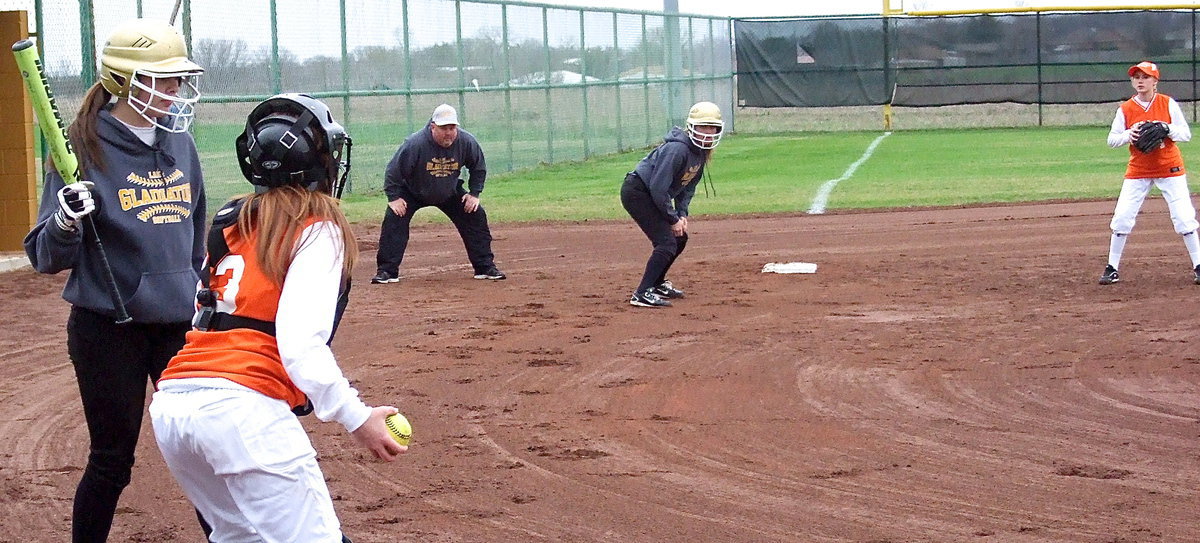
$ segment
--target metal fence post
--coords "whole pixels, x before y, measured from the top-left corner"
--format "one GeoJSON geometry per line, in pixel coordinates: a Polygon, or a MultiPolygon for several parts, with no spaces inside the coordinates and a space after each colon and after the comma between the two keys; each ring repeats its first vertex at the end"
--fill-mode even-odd
{"type": "MultiPolygon", "coordinates": [[[[709,50],[708,52],[709,64],[708,74],[713,77],[716,73],[715,57],[716,57],[715,51],[712,50],[716,45],[714,24],[715,20],[710,18],[708,21],[708,30],[709,50]]],[[[710,78],[710,94],[715,101],[717,94],[717,86],[715,78],[710,78]]]]}
{"type": "MultiPolygon", "coordinates": [[[[502,51],[504,66],[504,91],[505,113],[508,128],[515,126],[513,115],[511,86],[512,74],[510,52],[508,18],[507,4],[501,4],[501,10],[502,24],[501,28],[502,36],[502,51]]],[[[506,138],[508,162],[508,170],[511,171],[515,169],[514,130],[505,130],[506,138]]]]}
{"type": "Polygon", "coordinates": [[[35,24],[35,30],[37,37],[36,46],[38,47],[40,56],[43,60],[46,58],[44,33],[43,4],[43,0],[35,0],[34,6],[35,12],[34,16],[35,24]]]}
{"type": "Polygon", "coordinates": [[[408,0],[402,0],[402,21],[405,62],[405,87],[406,119],[408,130],[410,133],[415,131],[414,109],[412,92],[413,86],[413,75],[411,61],[411,37],[409,19],[409,4],[408,0]]]}
{"type": "Polygon", "coordinates": [[[346,0],[340,0],[339,5],[340,27],[341,64],[342,100],[343,112],[342,117],[344,125],[347,131],[351,131],[350,84],[350,60],[348,50],[347,27],[347,19],[346,0]]]}
{"type": "Polygon", "coordinates": [[[681,71],[681,48],[679,42],[680,35],[679,28],[679,18],[677,0],[664,0],[664,13],[663,18],[665,42],[663,48],[663,59],[665,76],[666,92],[665,110],[669,121],[674,125],[679,120],[677,102],[679,91],[678,77],[681,71]]]}
{"type": "Polygon", "coordinates": [[[1042,14],[1040,11],[1035,14],[1036,32],[1036,36],[1035,40],[1036,48],[1037,80],[1038,112],[1038,126],[1043,126],[1043,76],[1042,69],[1043,65],[1042,54],[1042,50],[1043,46],[1041,33],[1042,25],[1042,14]]]}
{"type": "Polygon", "coordinates": [[[270,0],[269,5],[270,12],[271,54],[270,65],[271,63],[271,74],[272,94],[276,94],[280,93],[282,88],[281,73],[279,54],[278,16],[277,9],[277,0],[270,0]]]}
{"type": "Polygon", "coordinates": [[[584,159],[590,158],[590,149],[589,134],[590,130],[589,115],[589,83],[587,80],[587,64],[586,60],[587,54],[585,26],[585,11],[581,9],[579,13],[580,51],[580,60],[582,103],[582,132],[584,155],[584,159]]]}
{"type": "Polygon", "coordinates": [[[612,15],[613,24],[614,62],[614,72],[618,80],[615,89],[615,99],[616,111],[615,120],[616,124],[617,152],[624,151],[622,122],[623,112],[621,104],[622,87],[620,82],[621,76],[620,48],[618,14],[614,12],[612,15]]]}
{"type": "Polygon", "coordinates": [[[732,18],[726,18],[726,42],[728,45],[728,52],[730,60],[730,97],[731,105],[730,118],[726,125],[728,131],[736,131],[736,107],[738,103],[735,96],[737,83],[736,64],[736,51],[734,41],[734,23],[732,18]]]}
{"type": "Polygon", "coordinates": [[[458,106],[460,118],[460,123],[464,123],[469,127],[469,112],[466,111],[465,94],[466,81],[462,29],[462,4],[461,0],[455,0],[456,40],[457,74],[458,72],[458,106]]]}
{"type": "Polygon", "coordinates": [[[186,47],[189,52],[194,51],[193,44],[193,37],[191,5],[191,0],[182,0],[182,19],[183,31],[186,42],[186,47]]]}
{"type": "Polygon", "coordinates": [[[642,30],[641,34],[642,38],[643,56],[643,78],[642,82],[643,90],[643,114],[645,133],[645,139],[644,144],[648,145],[652,140],[652,128],[649,103],[650,99],[649,84],[649,66],[650,62],[649,41],[647,31],[647,19],[645,14],[641,15],[642,30]]]}
{"type": "MultiPolygon", "coordinates": [[[[81,71],[82,87],[86,89],[91,87],[96,81],[95,23],[92,0],[79,0],[80,18],[81,71]]],[[[38,37],[45,39],[42,35],[38,37]]]]}
{"type": "MultiPolygon", "coordinates": [[[[689,42],[688,49],[689,53],[688,62],[688,78],[694,78],[697,72],[697,67],[695,51],[694,25],[695,19],[688,17],[688,30],[689,42]]],[[[684,106],[688,106],[694,104],[698,101],[696,92],[697,83],[692,79],[688,84],[691,100],[684,106]]]]}
{"type": "Polygon", "coordinates": [[[551,87],[551,48],[549,40],[548,8],[544,7],[542,9],[543,35],[543,45],[545,56],[545,104],[546,126],[547,162],[553,163],[553,129],[551,87]]]}

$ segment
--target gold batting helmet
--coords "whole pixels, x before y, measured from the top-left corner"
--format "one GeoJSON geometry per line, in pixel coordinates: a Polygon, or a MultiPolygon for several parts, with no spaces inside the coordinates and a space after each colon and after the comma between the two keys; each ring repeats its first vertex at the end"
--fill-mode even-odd
{"type": "Polygon", "coordinates": [[[687,119],[687,128],[690,139],[696,146],[702,149],[711,149],[717,146],[722,135],[724,125],[720,109],[717,105],[711,102],[697,102],[690,110],[687,119]],[[718,132],[711,134],[700,133],[694,129],[698,126],[713,126],[718,127],[718,132]]]}
{"type": "Polygon", "coordinates": [[[186,44],[178,31],[168,23],[147,19],[135,19],[121,25],[109,35],[101,52],[99,78],[104,88],[119,99],[128,99],[138,113],[152,122],[162,125],[165,118],[168,122],[163,127],[172,132],[181,132],[187,129],[194,114],[194,105],[200,98],[193,79],[204,72],[203,68],[188,58],[186,44]],[[155,84],[156,79],[181,78],[179,95],[168,95],[158,91],[155,84]],[[170,110],[162,110],[151,105],[154,97],[171,102],[170,110]],[[138,97],[138,90],[146,91],[151,96],[144,100],[138,97]],[[149,85],[138,80],[138,75],[151,79],[149,85]],[[154,110],[158,115],[147,115],[146,110],[154,110]]]}

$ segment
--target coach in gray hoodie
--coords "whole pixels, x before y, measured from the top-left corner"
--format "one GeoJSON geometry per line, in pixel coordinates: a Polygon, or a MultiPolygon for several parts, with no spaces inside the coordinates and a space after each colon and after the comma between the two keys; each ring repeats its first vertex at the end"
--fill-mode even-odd
{"type": "Polygon", "coordinates": [[[483,151],[473,135],[459,127],[457,113],[449,104],[442,104],[436,108],[427,126],[407,138],[386,167],[384,189],[388,202],[381,229],[377,260],[377,274],[371,281],[376,284],[396,283],[399,279],[399,269],[407,247],[412,216],[418,209],[428,206],[438,207],[458,229],[473,268],[475,279],[501,280],[507,278],[495,265],[491,245],[492,239],[486,213],[479,201],[487,174],[483,151]],[[469,171],[468,189],[460,177],[463,167],[469,171]]]}

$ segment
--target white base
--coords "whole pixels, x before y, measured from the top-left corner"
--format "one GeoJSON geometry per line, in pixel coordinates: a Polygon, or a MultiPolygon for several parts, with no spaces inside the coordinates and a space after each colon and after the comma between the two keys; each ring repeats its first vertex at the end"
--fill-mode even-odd
{"type": "Polygon", "coordinates": [[[817,266],[815,263],[798,262],[790,262],[788,263],[769,263],[765,264],[762,270],[763,273],[771,273],[790,274],[801,273],[810,274],[816,272],[817,266]]]}

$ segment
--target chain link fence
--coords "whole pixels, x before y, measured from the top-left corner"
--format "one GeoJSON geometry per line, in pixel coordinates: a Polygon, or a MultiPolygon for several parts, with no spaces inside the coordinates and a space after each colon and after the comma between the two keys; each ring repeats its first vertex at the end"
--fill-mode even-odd
{"type": "Polygon", "coordinates": [[[658,12],[566,8],[530,3],[483,0],[217,0],[175,1],[81,0],[54,3],[0,0],[0,10],[27,10],[64,118],[73,118],[84,92],[96,79],[96,60],[107,34],[118,24],[136,17],[169,20],[174,12],[195,61],[207,68],[199,83],[203,96],[194,128],[211,196],[220,197],[246,189],[235,164],[233,142],[253,104],[279,92],[306,92],[327,102],[355,140],[353,193],[381,190],[384,165],[406,136],[424,126],[435,106],[446,102],[458,108],[462,127],[476,135],[484,147],[490,172],[509,171],[541,164],[576,160],[655,145],[672,124],[681,124],[691,103],[708,99],[733,115],[732,21],[726,18],[668,15],[658,12]]]}

